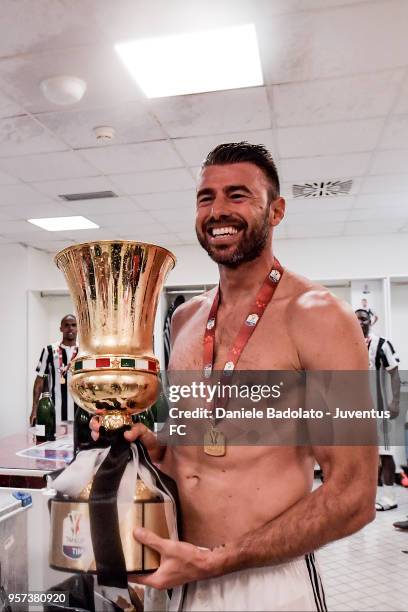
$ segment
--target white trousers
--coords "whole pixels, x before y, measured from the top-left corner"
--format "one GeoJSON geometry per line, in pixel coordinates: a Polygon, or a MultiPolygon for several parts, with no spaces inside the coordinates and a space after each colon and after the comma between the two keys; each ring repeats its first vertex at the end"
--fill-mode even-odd
{"type": "Polygon", "coordinates": [[[146,593],[145,611],[167,610],[171,612],[270,612],[286,611],[299,612],[323,612],[327,610],[323,588],[314,554],[279,565],[243,570],[219,577],[192,583],[173,590],[170,600],[164,592],[146,593]]]}

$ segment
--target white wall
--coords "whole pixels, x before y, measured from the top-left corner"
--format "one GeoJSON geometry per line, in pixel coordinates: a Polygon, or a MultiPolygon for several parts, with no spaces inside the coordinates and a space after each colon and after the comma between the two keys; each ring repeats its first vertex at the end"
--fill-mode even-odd
{"type": "Polygon", "coordinates": [[[1,335],[0,370],[0,435],[5,435],[22,430],[25,426],[26,384],[27,328],[27,293],[28,249],[19,245],[0,245],[0,323],[1,335]]]}
{"type": "MultiPolygon", "coordinates": [[[[332,238],[321,238],[290,240],[276,240],[275,253],[283,266],[312,279],[354,279],[379,278],[392,275],[408,275],[408,234],[394,234],[380,236],[356,236],[332,238]]],[[[179,263],[171,274],[167,285],[185,284],[201,284],[217,282],[217,268],[199,246],[173,247],[179,263]]]]}
{"type": "Polygon", "coordinates": [[[404,371],[402,377],[408,381],[408,375],[404,372],[408,371],[408,283],[403,285],[391,283],[391,327],[390,334],[392,343],[400,358],[400,369],[404,371]]]}

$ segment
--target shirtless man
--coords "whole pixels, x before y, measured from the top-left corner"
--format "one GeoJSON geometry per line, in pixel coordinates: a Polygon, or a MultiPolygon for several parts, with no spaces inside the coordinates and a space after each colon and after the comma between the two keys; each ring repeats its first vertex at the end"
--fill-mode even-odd
{"type": "MultiPolygon", "coordinates": [[[[377,473],[377,453],[374,447],[228,446],[223,457],[206,455],[202,446],[176,446],[160,449],[153,434],[139,424],[124,435],[130,440],[140,438],[163,470],[176,480],[180,497],[183,527],[183,543],[162,539],[146,529],[136,529],[133,537],[160,552],[161,564],[157,571],[147,576],[136,576],[134,581],[158,589],[174,589],[169,609],[201,610],[325,610],[322,585],[315,566],[313,551],[329,542],[357,531],[373,519],[377,473]],[[316,460],[324,472],[324,484],[311,493],[314,467],[316,460]],[[188,584],[182,599],[176,586],[188,584]]],[[[268,152],[261,146],[239,143],[221,145],[209,154],[202,166],[198,184],[196,230],[200,244],[218,265],[220,277],[220,300],[215,326],[214,369],[223,370],[231,347],[254,302],[255,297],[274,265],[272,246],[273,230],[284,218],[285,203],[279,194],[279,182],[274,163],[268,152]]],[[[367,352],[358,323],[352,310],[321,287],[285,269],[273,297],[239,358],[238,370],[367,370],[367,352]]],[[[197,370],[203,369],[203,337],[216,289],[179,307],[173,318],[170,370],[197,370]]]]}

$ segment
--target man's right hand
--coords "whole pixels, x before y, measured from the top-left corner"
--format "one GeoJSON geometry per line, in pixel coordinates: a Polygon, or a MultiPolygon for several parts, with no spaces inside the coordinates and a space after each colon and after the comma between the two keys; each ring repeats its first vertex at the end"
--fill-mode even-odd
{"type": "MultiPolygon", "coordinates": [[[[134,424],[131,429],[124,432],[124,438],[130,442],[134,442],[138,439],[142,442],[148,453],[151,459],[155,463],[159,463],[162,459],[166,448],[160,445],[155,434],[147,427],[143,423],[134,424]]],[[[98,417],[106,412],[102,410],[98,410],[95,416],[90,421],[91,437],[96,442],[99,438],[99,431],[100,425],[98,417]]]]}
{"type": "Polygon", "coordinates": [[[36,417],[36,412],[33,410],[30,415],[29,420],[30,426],[34,426],[35,425],[36,417]]]}

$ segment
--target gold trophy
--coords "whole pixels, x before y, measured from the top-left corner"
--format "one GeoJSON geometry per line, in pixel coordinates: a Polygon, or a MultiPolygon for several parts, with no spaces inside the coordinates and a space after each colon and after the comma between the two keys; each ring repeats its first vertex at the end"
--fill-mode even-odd
{"type": "Polygon", "coordinates": [[[167,275],[175,264],[175,257],[165,249],[154,245],[128,241],[99,241],[66,248],[56,255],[55,262],[65,275],[73,301],[78,323],[80,343],[79,355],[72,361],[70,390],[76,403],[91,414],[97,413],[101,426],[101,443],[97,448],[80,452],[75,459],[51,485],[58,493],[50,502],[51,519],[50,565],[56,569],[97,573],[99,583],[124,586],[123,573],[143,573],[156,570],[161,560],[156,552],[136,542],[131,534],[135,526],[147,527],[163,537],[174,537],[177,492],[172,489],[174,483],[152,465],[141,442],[131,445],[123,438],[123,431],[132,424],[132,415],[143,412],[156,401],[159,391],[159,363],[153,352],[153,329],[158,300],[167,275]],[[87,482],[79,482],[89,473],[87,482]]]}

